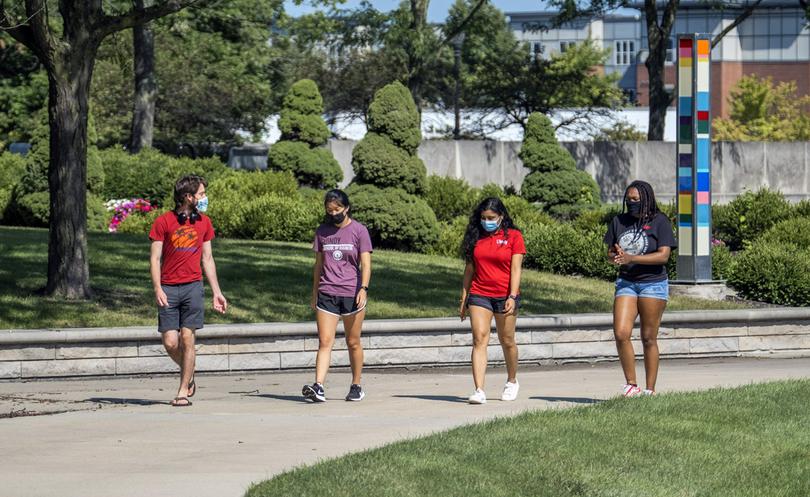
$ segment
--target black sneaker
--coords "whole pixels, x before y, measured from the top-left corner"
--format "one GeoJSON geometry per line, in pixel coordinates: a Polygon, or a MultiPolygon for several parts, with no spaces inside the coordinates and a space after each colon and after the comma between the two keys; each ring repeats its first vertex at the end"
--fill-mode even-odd
{"type": "Polygon", "coordinates": [[[302,390],[302,393],[305,398],[313,402],[325,402],[326,399],[324,389],[322,385],[318,383],[314,383],[311,385],[305,385],[302,390]]]}
{"type": "Polygon", "coordinates": [[[361,401],[365,395],[360,385],[356,384],[352,384],[349,392],[346,397],[346,401],[361,401]]]}

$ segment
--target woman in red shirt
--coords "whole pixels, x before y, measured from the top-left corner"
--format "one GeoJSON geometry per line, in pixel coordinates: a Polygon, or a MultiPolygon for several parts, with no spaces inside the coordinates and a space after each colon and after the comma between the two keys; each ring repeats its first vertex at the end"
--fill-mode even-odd
{"type": "Polygon", "coordinates": [[[459,313],[463,322],[469,312],[473,337],[472,368],[475,391],[468,399],[471,404],[485,404],[484,380],[487,364],[487,348],[491,331],[491,323],[494,316],[498,335],[504,354],[508,376],[501,398],[505,401],[515,400],[519,390],[516,374],[518,354],[515,338],[517,312],[520,305],[520,282],[522,261],[526,251],[522,234],[514,225],[502,201],[495,197],[483,200],[471,215],[462,246],[466,262],[459,313]]]}

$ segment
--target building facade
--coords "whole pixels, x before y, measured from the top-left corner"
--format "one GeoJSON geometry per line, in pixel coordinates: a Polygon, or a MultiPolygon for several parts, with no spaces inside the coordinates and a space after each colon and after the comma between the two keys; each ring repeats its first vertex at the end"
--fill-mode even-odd
{"type": "MultiPolygon", "coordinates": [[[[717,116],[727,117],[731,108],[726,97],[741,78],[748,75],[770,77],[776,82],[795,81],[800,95],[810,94],[810,33],[804,11],[798,1],[763,0],[752,15],[726,34],[712,51],[712,108],[717,116]]],[[[549,25],[556,12],[514,12],[506,14],[512,30],[519,39],[528,43],[532,51],[542,57],[550,57],[554,54],[563,52],[572,44],[591,39],[599,46],[610,50],[611,54],[604,67],[605,74],[616,73],[620,74],[619,85],[630,101],[642,106],[649,104],[649,80],[644,63],[648,49],[645,18],[631,10],[631,15],[608,15],[595,19],[575,21],[554,29],[537,29],[549,25]]],[[[709,33],[716,35],[732,23],[742,10],[742,1],[739,8],[730,7],[720,10],[711,8],[706,1],[681,1],[670,41],[665,72],[666,84],[674,88],[676,77],[675,39],[679,33],[709,33]]]]}

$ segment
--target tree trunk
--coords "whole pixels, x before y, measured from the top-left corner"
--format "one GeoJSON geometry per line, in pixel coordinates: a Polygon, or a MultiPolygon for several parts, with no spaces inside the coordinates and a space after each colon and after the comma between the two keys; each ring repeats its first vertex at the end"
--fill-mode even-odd
{"type": "MultiPolygon", "coordinates": [[[[130,153],[138,153],[141,149],[151,147],[153,140],[155,105],[157,87],[154,70],[155,65],[154,56],[154,35],[149,23],[133,27],[134,69],[135,89],[133,115],[130,148],[130,153]]],[[[135,9],[144,9],[144,0],[134,0],[135,9]]]]}
{"type": "Polygon", "coordinates": [[[658,51],[653,51],[651,46],[650,53],[645,63],[648,71],[649,79],[649,116],[648,141],[660,141],[664,140],[665,124],[667,111],[672,99],[672,95],[666,91],[665,86],[664,72],[665,68],[665,55],[662,56],[658,51]]]}
{"type": "Polygon", "coordinates": [[[91,296],[87,251],[86,184],[87,131],[89,91],[95,57],[95,47],[80,46],[62,53],[62,60],[54,60],[54,70],[49,72],[49,93],[50,151],[49,180],[50,202],[47,294],[68,299],[83,299],[91,296]]]}

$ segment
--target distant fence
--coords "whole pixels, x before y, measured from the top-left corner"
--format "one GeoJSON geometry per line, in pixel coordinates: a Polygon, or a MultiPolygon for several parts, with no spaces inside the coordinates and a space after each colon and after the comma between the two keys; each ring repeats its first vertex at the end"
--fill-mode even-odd
{"type": "MultiPolygon", "coordinates": [[[[764,186],[781,191],[791,202],[810,198],[810,142],[721,142],[713,144],[712,157],[712,180],[713,200],[718,203],[728,202],[746,188],[754,190],[764,186]]],[[[564,146],[573,154],[579,168],[591,174],[601,187],[603,202],[619,202],[625,187],[632,179],[640,179],[650,182],[655,188],[657,197],[664,202],[674,201],[676,187],[675,142],[564,142],[564,146]]],[[[519,188],[528,171],[517,156],[521,142],[507,142],[463,140],[427,140],[420,145],[419,155],[425,163],[429,174],[463,178],[473,186],[495,183],[503,186],[512,185],[519,188]]],[[[352,179],[351,152],[357,141],[333,140],[328,145],[343,169],[345,185],[352,179]]]]}

